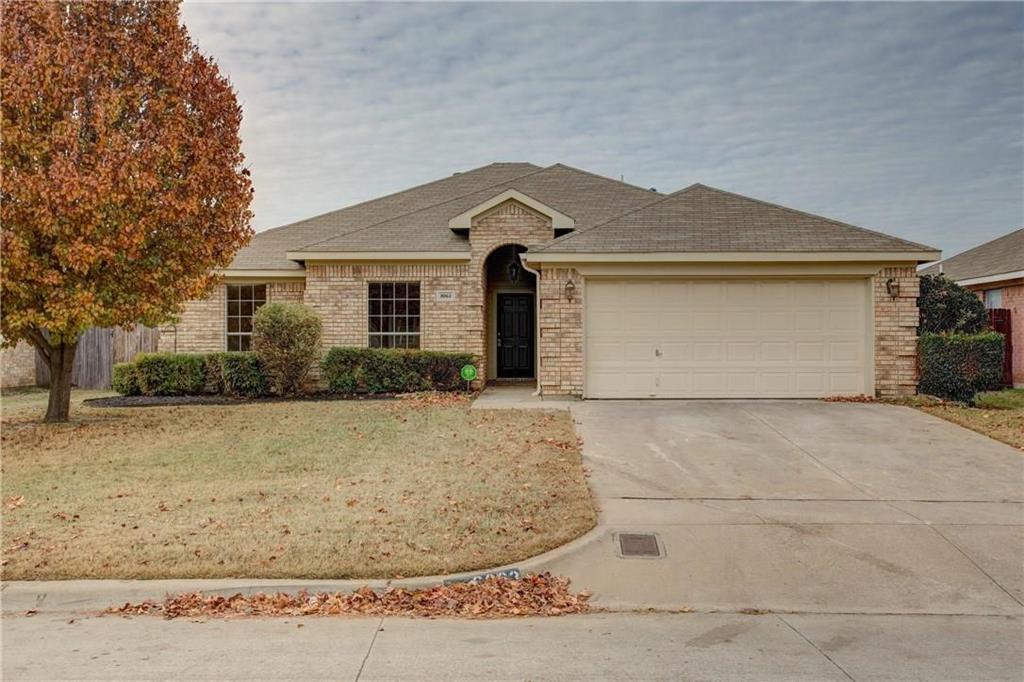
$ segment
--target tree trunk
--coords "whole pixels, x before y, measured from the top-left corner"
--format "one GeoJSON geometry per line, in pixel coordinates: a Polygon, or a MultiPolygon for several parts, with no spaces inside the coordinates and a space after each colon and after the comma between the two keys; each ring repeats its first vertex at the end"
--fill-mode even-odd
{"type": "Polygon", "coordinates": [[[50,376],[50,385],[47,410],[45,418],[46,422],[68,422],[73,363],[77,346],[77,341],[70,343],[61,343],[54,345],[50,345],[48,357],[50,376]]]}

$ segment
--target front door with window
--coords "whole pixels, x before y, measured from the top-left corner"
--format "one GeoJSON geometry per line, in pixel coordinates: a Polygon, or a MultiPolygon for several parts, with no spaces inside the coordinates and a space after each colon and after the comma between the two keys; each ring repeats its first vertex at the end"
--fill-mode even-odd
{"type": "Polygon", "coordinates": [[[502,378],[534,377],[534,295],[530,293],[522,294],[497,294],[498,311],[497,320],[497,377],[502,378]]]}

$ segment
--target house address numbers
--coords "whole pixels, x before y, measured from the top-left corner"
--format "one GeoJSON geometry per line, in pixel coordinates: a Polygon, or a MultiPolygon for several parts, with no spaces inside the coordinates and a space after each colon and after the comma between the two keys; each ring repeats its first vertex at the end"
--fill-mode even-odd
{"type": "Polygon", "coordinates": [[[436,290],[435,295],[436,301],[441,302],[451,302],[457,300],[457,292],[454,290],[436,290]]]}

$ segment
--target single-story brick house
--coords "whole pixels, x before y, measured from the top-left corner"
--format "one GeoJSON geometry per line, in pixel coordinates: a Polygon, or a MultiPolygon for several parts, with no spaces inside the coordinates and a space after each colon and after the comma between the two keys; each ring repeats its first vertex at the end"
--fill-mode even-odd
{"type": "Polygon", "coordinates": [[[1012,360],[1012,380],[1015,387],[1024,389],[1024,227],[957,255],[935,263],[921,270],[920,274],[942,274],[963,286],[977,293],[988,309],[1005,309],[1010,311],[1011,332],[1008,345],[1012,360]]]}
{"type": "Polygon", "coordinates": [[[541,394],[607,398],[814,397],[837,394],[910,394],[916,389],[917,265],[940,257],[934,248],[698,184],[667,195],[559,164],[543,168],[527,163],[496,163],[258,234],[223,273],[226,281],[208,299],[190,303],[177,325],[161,329],[161,350],[210,351],[248,347],[252,311],[265,301],[302,301],[323,316],[325,346],[401,347],[472,352],[487,379],[516,378],[535,381],[541,394]]]}

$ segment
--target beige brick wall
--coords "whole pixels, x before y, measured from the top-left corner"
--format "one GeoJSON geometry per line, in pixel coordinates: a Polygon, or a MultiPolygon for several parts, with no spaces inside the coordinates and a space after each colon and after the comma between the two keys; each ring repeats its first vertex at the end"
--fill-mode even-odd
{"type": "Polygon", "coordinates": [[[368,283],[376,281],[420,282],[421,303],[421,349],[460,351],[466,349],[466,326],[468,322],[465,310],[466,289],[472,284],[465,264],[448,263],[444,264],[352,264],[307,262],[305,303],[320,314],[324,327],[324,347],[339,346],[368,346],[368,283]],[[435,298],[438,290],[454,290],[458,300],[440,302],[435,298]]]}
{"type": "Polygon", "coordinates": [[[540,382],[543,395],[583,395],[583,311],[585,282],[576,270],[563,268],[541,269],[540,290],[540,382]],[[571,279],[575,286],[573,300],[569,301],[565,292],[565,285],[571,279]]]}
{"type": "Polygon", "coordinates": [[[919,321],[917,298],[919,294],[919,280],[913,267],[884,268],[874,276],[875,356],[875,390],[879,397],[891,397],[916,394],[917,376],[917,337],[916,332],[919,321]],[[887,291],[886,284],[891,277],[899,283],[899,295],[894,300],[887,291]]]}
{"type": "MultiPolygon", "coordinates": [[[[200,300],[187,302],[183,313],[176,324],[160,326],[159,348],[160,352],[212,352],[223,351],[226,347],[226,284],[221,284],[214,289],[210,297],[200,300]]],[[[267,282],[267,302],[303,302],[305,282],[298,280],[267,282]]]]}
{"type": "Polygon", "coordinates": [[[12,348],[5,348],[0,351],[0,388],[10,388],[28,386],[34,386],[36,382],[35,367],[36,350],[32,345],[26,342],[21,342],[12,348]]]}

